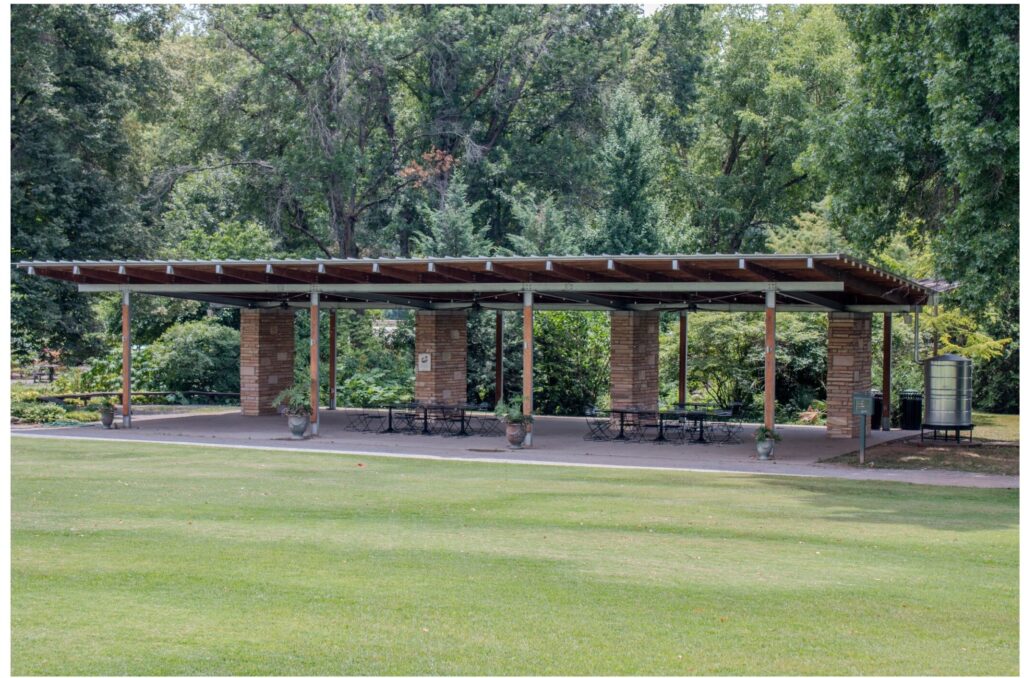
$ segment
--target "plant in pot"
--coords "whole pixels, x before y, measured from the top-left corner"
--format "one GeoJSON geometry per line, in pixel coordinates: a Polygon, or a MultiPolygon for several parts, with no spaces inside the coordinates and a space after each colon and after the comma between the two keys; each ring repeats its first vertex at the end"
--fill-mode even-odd
{"type": "Polygon", "coordinates": [[[502,400],[498,402],[495,408],[495,415],[506,423],[506,438],[511,448],[520,449],[526,437],[527,425],[532,422],[532,416],[523,414],[521,403],[521,399],[517,398],[509,405],[502,400]]]}
{"type": "Polygon", "coordinates": [[[773,430],[762,425],[757,430],[755,434],[756,448],[759,460],[769,460],[773,457],[774,443],[782,440],[782,436],[773,430]]]}
{"type": "Polygon", "coordinates": [[[100,414],[100,419],[102,426],[106,429],[111,429],[113,425],[114,420],[116,399],[111,397],[104,397],[99,400],[98,407],[100,414]]]}
{"type": "Polygon", "coordinates": [[[273,406],[281,408],[282,412],[288,416],[288,423],[293,439],[303,439],[308,428],[310,415],[312,411],[310,401],[310,385],[306,383],[298,383],[280,392],[273,402],[273,406]]]}

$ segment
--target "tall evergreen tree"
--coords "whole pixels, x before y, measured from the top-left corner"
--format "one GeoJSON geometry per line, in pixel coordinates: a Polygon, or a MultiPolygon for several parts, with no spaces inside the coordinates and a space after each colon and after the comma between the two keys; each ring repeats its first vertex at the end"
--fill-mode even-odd
{"type": "Polygon", "coordinates": [[[663,243],[662,230],[664,215],[664,206],[659,196],[658,185],[662,170],[661,132],[657,120],[644,116],[637,98],[626,86],[620,86],[609,98],[607,132],[598,156],[603,175],[605,206],[599,220],[599,229],[592,247],[601,253],[616,254],[650,253],[660,251],[663,243]]]}
{"type": "Polygon", "coordinates": [[[481,201],[470,203],[467,197],[467,188],[460,172],[456,170],[440,195],[437,207],[422,207],[421,211],[425,224],[424,232],[416,236],[418,254],[425,256],[475,256],[489,254],[492,247],[485,233],[487,228],[474,224],[474,217],[481,205],[481,201]]]}

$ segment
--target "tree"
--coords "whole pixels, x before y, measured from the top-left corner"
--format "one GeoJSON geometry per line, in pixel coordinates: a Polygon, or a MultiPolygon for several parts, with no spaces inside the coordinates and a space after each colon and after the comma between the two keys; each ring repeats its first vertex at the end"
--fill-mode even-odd
{"type": "Polygon", "coordinates": [[[404,185],[396,180],[400,147],[406,143],[400,138],[392,102],[394,81],[388,75],[394,59],[401,57],[405,32],[387,9],[376,7],[338,6],[265,6],[208,8],[209,24],[228,44],[249,59],[255,72],[244,82],[242,110],[246,115],[246,143],[227,150],[234,153],[230,161],[273,174],[298,225],[323,253],[356,256],[356,225],[367,212],[392,198],[404,185]],[[301,218],[308,205],[324,206],[330,243],[325,243],[301,218]]]}
{"type": "Polygon", "coordinates": [[[592,249],[600,253],[617,254],[651,253],[662,251],[664,206],[659,196],[658,183],[661,176],[663,157],[661,150],[660,129],[656,120],[644,116],[636,97],[627,87],[621,86],[608,99],[608,128],[597,158],[602,169],[605,194],[604,205],[592,249]]]}
{"type": "Polygon", "coordinates": [[[852,58],[843,25],[829,6],[772,7],[730,6],[716,16],[716,42],[706,64],[696,111],[700,131],[676,190],[688,197],[696,248],[713,252],[760,251],[768,229],[790,225],[791,218],[825,195],[799,160],[809,144],[811,126],[818,117],[834,108],[845,90],[852,58]]]}
{"type": "Polygon", "coordinates": [[[684,159],[698,132],[692,109],[698,100],[698,86],[710,53],[710,24],[705,19],[706,7],[699,5],[669,5],[658,11],[653,18],[653,44],[650,48],[651,58],[644,60],[633,80],[639,92],[652,99],[652,107],[660,119],[665,142],[679,159],[684,159]],[[642,76],[650,78],[650,86],[639,89],[642,76]]]}
{"type": "Polygon", "coordinates": [[[849,238],[866,249],[882,247],[893,234],[917,231],[931,236],[937,275],[962,283],[953,296],[968,306],[984,307],[992,300],[1005,308],[1016,307],[1018,294],[1019,142],[1019,9],[1014,6],[902,6],[845,7],[843,11],[861,64],[856,87],[842,107],[822,122],[813,159],[828,180],[833,197],[832,214],[849,238]]]}
{"type": "MultiPolygon", "coordinates": [[[[149,53],[149,46],[160,39],[167,8],[142,6],[26,5],[12,8],[11,121],[11,259],[108,258],[142,254],[154,248],[156,235],[142,226],[136,198],[143,180],[133,157],[132,130],[144,116],[150,89],[160,87],[160,74],[149,53]]],[[[12,332],[15,352],[35,354],[45,347],[63,350],[68,357],[82,357],[96,346],[89,338],[94,325],[87,308],[67,285],[30,278],[18,271],[13,274],[12,332]]]]}
{"type": "Polygon", "coordinates": [[[460,174],[456,172],[439,197],[439,204],[435,209],[425,205],[421,210],[425,224],[425,231],[416,237],[417,250],[421,256],[476,256],[490,253],[491,245],[485,234],[486,227],[477,226],[474,222],[474,216],[482,204],[480,201],[470,204],[467,199],[467,188],[460,174]]]}
{"type": "Polygon", "coordinates": [[[151,359],[160,381],[161,389],[180,391],[193,390],[231,392],[238,392],[240,376],[237,368],[240,354],[240,336],[238,330],[211,321],[195,321],[176,325],[167,330],[151,347],[151,359]]]}
{"type": "Polygon", "coordinates": [[[521,184],[515,187],[511,193],[502,195],[509,203],[514,222],[519,228],[519,233],[507,236],[513,252],[523,255],[568,255],[579,254],[581,235],[568,223],[569,218],[567,211],[559,207],[554,196],[550,194],[539,200],[521,184]]]}
{"type": "Polygon", "coordinates": [[[590,408],[598,406],[609,394],[610,372],[608,347],[610,340],[608,314],[599,312],[549,311],[537,314],[535,370],[535,394],[537,411],[545,414],[581,416],[590,408]]]}

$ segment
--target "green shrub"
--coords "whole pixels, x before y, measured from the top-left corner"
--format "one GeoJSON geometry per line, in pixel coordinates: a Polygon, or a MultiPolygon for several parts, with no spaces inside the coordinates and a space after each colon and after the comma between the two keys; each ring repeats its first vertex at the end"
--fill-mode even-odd
{"type": "Polygon", "coordinates": [[[212,321],[194,321],[174,326],[167,330],[151,347],[152,363],[158,376],[155,390],[186,391],[190,390],[235,392],[239,390],[240,335],[238,331],[212,321]]]}
{"type": "Polygon", "coordinates": [[[66,419],[67,411],[57,404],[46,402],[28,402],[22,401],[12,403],[11,412],[12,419],[16,420],[21,423],[49,423],[66,419]]]}
{"type": "Polygon", "coordinates": [[[390,372],[379,368],[375,368],[338,380],[338,403],[359,407],[372,407],[411,400],[414,392],[413,384],[404,371],[390,372]]]}
{"type": "Polygon", "coordinates": [[[44,395],[44,393],[37,389],[29,388],[25,388],[18,385],[12,385],[11,398],[12,403],[17,402],[36,402],[40,396],[44,395]]]}
{"type": "Polygon", "coordinates": [[[100,420],[100,412],[93,410],[73,410],[75,411],[66,412],[61,419],[65,420],[84,423],[87,422],[94,422],[100,420]]]}
{"type": "MultiPolygon", "coordinates": [[[[84,369],[73,368],[65,371],[54,382],[55,391],[59,393],[74,393],[119,391],[121,386],[122,349],[119,344],[110,347],[105,354],[89,361],[84,369]]],[[[132,350],[132,389],[137,391],[152,390],[159,390],[158,383],[159,371],[151,358],[152,350],[150,346],[135,346],[132,350]]]]}

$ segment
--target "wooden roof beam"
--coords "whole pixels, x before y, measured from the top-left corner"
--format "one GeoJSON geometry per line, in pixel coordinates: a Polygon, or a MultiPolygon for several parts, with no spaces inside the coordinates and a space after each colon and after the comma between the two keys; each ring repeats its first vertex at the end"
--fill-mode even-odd
{"type": "Polygon", "coordinates": [[[561,263],[549,260],[544,263],[546,271],[563,279],[572,281],[585,282],[593,280],[596,278],[592,273],[561,263]]]}
{"type": "Polygon", "coordinates": [[[60,271],[60,279],[76,282],[81,282],[86,279],[91,280],[95,279],[105,282],[117,284],[127,282],[126,276],[109,271],[90,269],[83,273],[77,265],[67,272],[60,271]]]}
{"type": "Polygon", "coordinates": [[[448,265],[434,262],[428,262],[427,272],[431,274],[437,275],[445,279],[463,282],[477,282],[481,280],[475,273],[448,265]]]}
{"type": "Polygon", "coordinates": [[[264,284],[270,282],[266,273],[259,273],[243,268],[226,266],[218,263],[215,268],[215,273],[226,278],[248,283],[255,283],[264,284]]]}
{"type": "Polygon", "coordinates": [[[687,268],[684,267],[682,263],[677,259],[673,259],[671,268],[675,277],[681,278],[685,281],[694,281],[694,282],[702,280],[702,278],[687,268]]]}
{"type": "MultiPolygon", "coordinates": [[[[314,284],[318,281],[318,272],[299,270],[280,265],[273,266],[272,269],[268,264],[268,273],[291,281],[304,282],[314,284]]],[[[321,263],[320,267],[324,266],[321,263]]]]}
{"type": "Polygon", "coordinates": [[[198,270],[194,268],[179,265],[176,267],[168,265],[167,270],[168,275],[174,280],[184,280],[203,283],[215,284],[220,282],[220,277],[213,272],[198,270]]]}
{"type": "Polygon", "coordinates": [[[552,292],[542,295],[547,298],[554,298],[585,305],[595,305],[614,310],[630,310],[630,306],[628,303],[598,295],[563,292],[552,292]]]}
{"type": "Polygon", "coordinates": [[[405,282],[418,283],[423,282],[423,278],[422,274],[416,271],[408,270],[399,265],[387,264],[373,263],[371,267],[371,275],[398,281],[405,282]]]}
{"type": "MultiPolygon", "coordinates": [[[[739,268],[743,269],[763,280],[770,281],[794,281],[796,277],[786,273],[768,268],[758,263],[747,260],[741,258],[738,263],[739,268]]],[[[845,305],[827,297],[809,292],[780,292],[782,295],[811,304],[838,311],[845,311],[845,305]]]]}
{"type": "Polygon", "coordinates": [[[554,275],[544,272],[526,271],[488,260],[485,264],[485,270],[501,277],[509,281],[520,282],[564,282],[564,280],[554,275]]]}
{"type": "MultiPolygon", "coordinates": [[[[136,267],[131,267],[119,266],[118,273],[122,278],[122,282],[135,282],[140,281],[160,283],[167,283],[170,277],[164,273],[159,272],[136,267]]],[[[95,271],[89,270],[90,275],[95,271]]]]}
{"type": "Polygon", "coordinates": [[[616,271],[632,279],[642,281],[661,282],[678,281],[678,279],[657,271],[651,271],[613,259],[608,259],[606,268],[610,271],[616,271]]]}
{"type": "Polygon", "coordinates": [[[856,293],[861,295],[892,300],[907,304],[921,301],[909,295],[903,286],[889,288],[867,281],[859,279],[842,270],[816,260],[815,269],[835,281],[842,282],[844,286],[856,293]]]}

